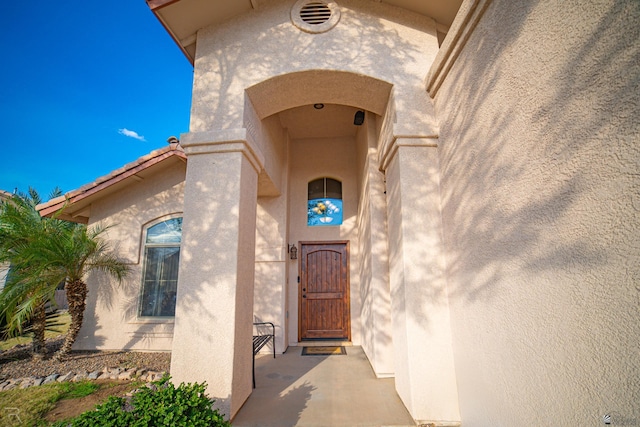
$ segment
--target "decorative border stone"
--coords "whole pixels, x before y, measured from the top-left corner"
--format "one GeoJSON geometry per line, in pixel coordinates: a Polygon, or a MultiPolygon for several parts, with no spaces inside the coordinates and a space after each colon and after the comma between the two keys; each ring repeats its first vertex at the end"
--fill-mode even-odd
{"type": "Polygon", "coordinates": [[[151,371],[141,368],[131,368],[127,369],[106,367],[101,371],[94,371],[90,373],[83,371],[75,372],[71,371],[63,375],[56,372],[44,377],[28,377],[8,379],[0,379],[0,392],[9,390],[20,387],[21,389],[48,384],[55,382],[77,382],[85,380],[91,381],[101,379],[107,379],[125,381],[141,381],[149,383],[160,380],[169,373],[162,371],[151,371]]]}

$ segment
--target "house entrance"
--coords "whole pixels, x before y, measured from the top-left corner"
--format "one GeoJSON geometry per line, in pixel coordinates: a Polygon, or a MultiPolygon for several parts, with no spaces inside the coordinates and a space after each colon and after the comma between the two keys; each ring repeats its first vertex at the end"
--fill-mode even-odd
{"type": "Polygon", "coordinates": [[[300,242],[301,260],[301,269],[299,289],[299,340],[320,339],[331,339],[350,340],[349,259],[349,251],[348,242],[342,241],[334,242],[300,242]]]}

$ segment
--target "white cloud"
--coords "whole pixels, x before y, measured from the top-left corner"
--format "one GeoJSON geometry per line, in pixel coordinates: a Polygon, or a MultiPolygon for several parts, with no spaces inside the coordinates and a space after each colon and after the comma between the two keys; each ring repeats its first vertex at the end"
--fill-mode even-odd
{"type": "Polygon", "coordinates": [[[122,135],[136,139],[142,141],[146,141],[145,137],[140,135],[137,132],[123,128],[118,130],[118,133],[122,134],[122,135]]]}

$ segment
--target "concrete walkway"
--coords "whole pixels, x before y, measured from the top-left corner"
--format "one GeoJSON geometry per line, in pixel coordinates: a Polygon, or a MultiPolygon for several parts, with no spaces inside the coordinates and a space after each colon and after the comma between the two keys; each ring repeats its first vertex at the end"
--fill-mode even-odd
{"type": "Polygon", "coordinates": [[[301,356],[302,347],[290,347],[285,354],[277,355],[276,359],[268,355],[259,355],[256,359],[256,388],[232,422],[234,427],[244,427],[337,426],[353,427],[358,426],[409,426],[414,427],[415,423],[395,392],[393,379],[376,379],[372,369],[361,347],[346,347],[347,355],[323,356],[301,356]]]}

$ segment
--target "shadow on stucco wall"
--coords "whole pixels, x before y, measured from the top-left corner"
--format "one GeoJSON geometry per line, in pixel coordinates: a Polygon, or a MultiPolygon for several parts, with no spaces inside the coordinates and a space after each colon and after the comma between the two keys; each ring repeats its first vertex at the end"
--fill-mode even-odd
{"type": "MultiPolygon", "coordinates": [[[[564,62],[562,67],[552,71],[541,85],[548,84],[551,90],[536,86],[526,76],[534,67],[546,69],[545,64],[553,60],[545,49],[517,53],[518,29],[524,26],[523,20],[536,8],[535,1],[515,14],[509,7],[502,10],[505,20],[509,16],[508,37],[493,37],[478,41],[489,60],[472,63],[474,79],[468,79],[470,73],[458,73],[448,85],[455,89],[447,95],[453,104],[460,105],[455,116],[447,117],[441,140],[442,150],[443,201],[448,235],[455,234],[463,252],[447,253],[447,265],[450,273],[468,269],[471,252],[481,257],[472,278],[473,288],[452,289],[453,294],[475,300],[505,273],[499,269],[488,272],[482,267],[495,263],[498,254],[506,260],[518,259],[523,254],[530,254],[551,226],[565,217],[590,192],[604,186],[601,177],[584,169],[594,158],[585,159],[585,153],[598,147],[599,161],[615,172],[631,175],[636,167],[637,153],[628,143],[637,133],[637,122],[630,110],[637,107],[639,45],[630,37],[604,37],[620,28],[619,20],[633,15],[628,9],[637,9],[637,5],[621,2],[615,4],[564,62]],[[510,87],[513,96],[496,106],[486,101],[489,93],[503,94],[507,77],[518,81],[510,87]],[[464,187],[449,188],[448,184],[462,170],[466,176],[464,187]],[[468,125],[484,115],[491,116],[491,125],[480,128],[468,125]],[[516,192],[527,190],[526,203],[508,200],[519,195],[507,193],[511,187],[516,192]],[[524,56],[518,75],[514,76],[514,55],[524,56]],[[612,126],[611,103],[627,113],[617,116],[612,126]],[[621,68],[628,74],[623,78],[613,78],[621,68]],[[479,242],[485,247],[484,254],[477,252],[479,242]],[[479,284],[477,273],[488,278],[479,284]],[[502,191],[498,201],[491,196],[502,191]],[[603,139],[613,145],[602,147],[603,139]],[[532,189],[530,178],[536,178],[532,189]],[[540,136],[539,143],[531,141],[540,136]]],[[[582,234],[561,242],[560,246],[546,246],[523,266],[534,272],[552,270],[577,262],[584,267],[606,263],[607,246],[594,246],[590,236],[582,234]]],[[[547,25],[554,30],[554,34],[541,35],[561,46],[562,22],[547,25]]],[[[608,195],[604,192],[599,195],[605,206],[596,215],[607,213],[607,204],[615,201],[614,192],[608,195]]],[[[628,191],[624,202],[629,203],[635,192],[628,191]]],[[[625,186],[633,183],[628,181],[618,183],[625,186]]]]}
{"type": "Polygon", "coordinates": [[[81,328],[76,339],[76,343],[74,343],[74,347],[87,348],[91,349],[103,346],[106,341],[104,337],[100,335],[99,330],[103,328],[99,324],[99,316],[96,312],[95,308],[96,302],[96,296],[92,295],[96,292],[96,288],[92,286],[95,282],[99,282],[104,286],[108,286],[108,280],[104,279],[103,275],[93,272],[87,281],[90,285],[88,285],[89,291],[87,296],[86,305],[81,328]]]}
{"type": "MultiPolygon", "coordinates": [[[[287,342],[284,333],[284,325],[280,324],[280,319],[285,319],[282,312],[286,289],[286,285],[284,282],[284,271],[282,266],[283,262],[262,262],[255,265],[256,273],[256,283],[254,289],[254,299],[253,322],[269,322],[274,323],[276,337],[275,338],[275,343],[269,342],[265,347],[264,352],[268,351],[272,353],[274,344],[279,349],[287,348],[283,343],[287,342]]],[[[271,333],[271,327],[262,327],[256,332],[263,333],[271,333]]]]}
{"type": "MultiPolygon", "coordinates": [[[[359,265],[356,270],[359,274],[360,319],[362,324],[362,346],[373,367],[376,374],[390,375],[393,371],[393,359],[389,283],[386,208],[384,201],[384,177],[371,163],[376,164],[376,157],[367,147],[361,155],[368,153],[362,161],[363,167],[360,187],[358,216],[356,221],[358,229],[358,259],[359,265]]],[[[368,129],[374,129],[371,124],[368,129]]]]}
{"type": "MultiPolygon", "coordinates": [[[[201,75],[197,78],[194,93],[207,88],[211,93],[203,93],[203,112],[207,102],[215,113],[206,116],[208,123],[201,119],[195,119],[197,130],[238,126],[241,122],[239,101],[235,99],[240,88],[251,86],[278,75],[308,70],[338,70],[368,75],[394,84],[401,95],[396,97],[402,105],[400,120],[405,129],[434,121],[426,95],[421,89],[423,76],[413,73],[412,68],[427,67],[430,55],[436,56],[437,44],[433,27],[433,47],[425,47],[401,31],[415,30],[416,34],[429,29],[428,21],[418,16],[398,15],[390,20],[378,18],[388,11],[388,5],[370,4],[365,7],[356,2],[347,1],[341,4],[343,12],[340,24],[327,34],[310,35],[293,28],[289,19],[288,6],[261,9],[258,13],[245,16],[202,35],[204,41],[199,45],[203,56],[201,75]],[[234,33],[233,43],[226,39],[221,43],[224,32],[234,33]],[[213,48],[214,41],[227,48],[213,48]],[[233,31],[241,26],[252,31],[233,31]],[[211,60],[204,58],[205,52],[210,55],[211,60]]],[[[306,87],[291,87],[284,78],[277,85],[278,91],[306,99],[307,103],[328,102],[349,89],[341,87],[342,81],[335,81],[333,85],[314,85],[312,81],[306,87]]],[[[373,316],[369,310],[382,310],[375,302],[380,297],[369,291],[368,281],[359,294],[351,294],[354,311],[363,310],[363,318],[388,317],[388,312],[373,316]],[[362,298],[368,298],[371,302],[366,306],[354,303],[362,298]]],[[[282,305],[281,296],[277,293],[263,292],[255,303],[257,313],[272,304],[282,305]]],[[[364,334],[378,333],[376,340],[387,347],[391,342],[391,331],[383,328],[364,328],[364,334]]],[[[383,229],[378,229],[372,239],[376,245],[387,242],[383,229]]],[[[370,263],[370,259],[353,257],[352,262],[370,263]]],[[[355,267],[351,271],[366,271],[366,267],[355,267]]],[[[265,266],[265,272],[256,273],[267,277],[269,268],[265,266]]],[[[370,109],[383,114],[379,106],[370,109]]],[[[389,117],[389,123],[393,123],[396,117],[389,117]]],[[[356,227],[355,210],[352,225],[356,227]]],[[[357,253],[358,247],[352,246],[353,253],[357,253]]],[[[290,305],[297,303],[289,300],[290,305]]]]}
{"type": "Polygon", "coordinates": [[[566,425],[583,425],[614,408],[621,413],[637,416],[637,388],[626,378],[637,378],[640,366],[632,355],[640,334],[638,282],[640,259],[637,225],[640,221],[638,197],[640,193],[638,134],[640,68],[639,3],[610,0],[590,8],[588,14],[576,5],[564,7],[545,1],[521,3],[492,1],[434,100],[440,121],[441,187],[448,287],[463,421],[497,425],[544,424],[549,418],[566,425]]]}
{"type": "MultiPolygon", "coordinates": [[[[188,247],[181,252],[181,267],[188,266],[179,273],[187,275],[191,283],[200,283],[190,287],[189,292],[178,291],[179,297],[184,308],[196,315],[206,316],[212,326],[224,319],[217,319],[216,315],[205,305],[210,293],[208,286],[216,287],[216,283],[223,283],[229,279],[226,274],[233,275],[235,270],[236,262],[242,262],[226,249],[231,238],[227,237],[237,229],[237,212],[229,212],[226,208],[232,205],[231,198],[237,183],[220,181],[214,182],[207,182],[199,181],[195,184],[200,190],[203,197],[210,191],[218,196],[208,200],[201,200],[203,208],[198,215],[204,213],[202,220],[194,214],[189,217],[189,222],[185,221],[183,242],[188,241],[188,247]],[[195,253],[204,254],[206,262],[194,264],[191,257],[195,253]],[[210,235],[216,236],[212,240],[201,238],[210,235]],[[211,190],[215,186],[223,190],[211,190]],[[218,228],[212,230],[212,225],[218,228]]],[[[226,300],[230,299],[231,294],[221,296],[226,300]]],[[[201,331],[195,330],[194,334],[199,335],[201,331]]]]}
{"type": "Polygon", "coordinates": [[[121,284],[102,273],[92,274],[88,279],[89,291],[83,329],[85,344],[81,343],[82,348],[160,350],[165,351],[171,349],[171,335],[173,331],[173,319],[157,319],[151,322],[139,319],[139,307],[142,283],[142,271],[144,264],[144,229],[147,225],[167,218],[181,215],[182,204],[176,202],[176,188],[180,188],[181,184],[175,182],[173,176],[168,182],[154,176],[152,191],[142,183],[136,183],[126,189],[127,196],[119,192],[116,203],[108,200],[106,204],[113,205],[114,212],[109,212],[105,224],[111,224],[107,234],[114,251],[130,268],[130,272],[121,284]],[[142,198],[131,197],[131,194],[140,194],[142,198]],[[95,328],[103,328],[103,334],[99,333],[95,328]]]}
{"type": "MultiPolygon", "coordinates": [[[[245,89],[275,76],[309,70],[335,70],[367,75],[405,87],[411,86],[423,97],[421,76],[415,76],[415,82],[399,77],[410,75],[412,67],[428,66],[429,57],[437,53],[437,41],[432,47],[426,48],[400,32],[397,23],[410,28],[422,26],[424,31],[426,23],[415,16],[398,15],[387,22],[379,17],[390,9],[387,5],[373,4],[364,7],[356,2],[347,1],[340,5],[343,10],[340,22],[331,32],[310,35],[295,28],[290,21],[289,3],[281,1],[260,9],[258,13],[250,13],[213,28],[202,30],[199,36],[195,78],[191,127],[192,132],[243,127],[243,93],[245,89]]],[[[279,90],[306,97],[305,104],[330,101],[334,94],[340,96],[340,86],[326,86],[292,87],[284,82],[279,90]]],[[[422,123],[426,112],[408,108],[402,111],[407,114],[404,123],[422,123]]],[[[412,103],[414,99],[405,98],[404,102],[412,103]]]]}

